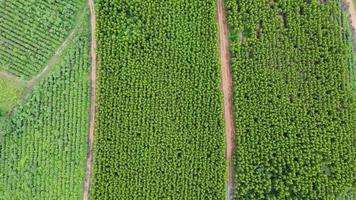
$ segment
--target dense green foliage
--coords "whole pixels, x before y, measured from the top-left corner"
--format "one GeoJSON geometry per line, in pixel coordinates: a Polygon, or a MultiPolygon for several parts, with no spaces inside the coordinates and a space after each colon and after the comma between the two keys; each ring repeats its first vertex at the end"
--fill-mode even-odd
{"type": "Polygon", "coordinates": [[[79,35],[75,37],[73,43],[65,52],[61,61],[55,68],[54,72],[44,79],[35,87],[27,100],[15,108],[11,117],[6,121],[0,120],[0,200],[51,199],[81,199],[83,187],[89,117],[89,81],[88,77],[89,65],[89,38],[87,18],[86,18],[79,35]]]}
{"type": "Polygon", "coordinates": [[[91,199],[225,199],[226,164],[224,157],[225,150],[220,85],[220,68],[218,63],[217,43],[216,4],[215,0],[170,0],[166,1],[130,0],[98,0],[97,5],[98,27],[98,95],[94,152],[94,170],[91,199]]]}
{"type": "Polygon", "coordinates": [[[356,120],[355,103],[349,75],[353,65],[350,44],[350,32],[337,0],[320,1],[316,0],[243,0],[226,0],[232,43],[231,45],[234,86],[236,129],[236,156],[235,160],[236,172],[235,182],[236,190],[235,195],[236,199],[336,199],[343,197],[354,198],[356,194],[351,192],[355,187],[356,160],[355,125],[356,120]]]}
{"type": "Polygon", "coordinates": [[[0,70],[4,70],[23,78],[28,79],[39,72],[47,62],[51,55],[53,55],[55,50],[63,41],[73,27],[77,15],[84,5],[84,0],[68,0],[64,1],[48,0],[2,0],[0,3],[0,70]]]}

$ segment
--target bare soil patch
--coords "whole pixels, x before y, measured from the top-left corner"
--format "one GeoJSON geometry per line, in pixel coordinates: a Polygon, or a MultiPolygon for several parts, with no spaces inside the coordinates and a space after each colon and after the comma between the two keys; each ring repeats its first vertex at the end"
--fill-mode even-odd
{"type": "Polygon", "coordinates": [[[353,31],[354,33],[356,29],[356,12],[354,2],[353,0],[343,0],[344,4],[347,5],[348,12],[350,15],[350,20],[353,31]]]}

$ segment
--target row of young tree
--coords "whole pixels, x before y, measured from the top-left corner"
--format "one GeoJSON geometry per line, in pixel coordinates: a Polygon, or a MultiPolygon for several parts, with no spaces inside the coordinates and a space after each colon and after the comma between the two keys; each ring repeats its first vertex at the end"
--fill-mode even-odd
{"type": "Polygon", "coordinates": [[[264,0],[257,1],[253,0],[238,1],[234,0],[226,0],[226,6],[231,35],[232,67],[234,78],[234,97],[236,125],[235,180],[235,199],[334,199],[355,197],[355,171],[356,167],[355,130],[355,102],[349,75],[354,66],[350,42],[350,31],[339,1],[299,0],[276,1],[264,0]]]}
{"type": "Polygon", "coordinates": [[[83,192],[83,183],[85,171],[85,164],[87,149],[87,139],[89,123],[89,30],[88,16],[82,26],[82,31],[79,31],[70,45],[63,55],[62,60],[54,67],[54,71],[45,78],[35,87],[27,99],[14,108],[12,115],[5,120],[1,117],[0,126],[0,199],[8,200],[33,199],[81,199],[83,192]]]}
{"type": "Polygon", "coordinates": [[[155,1],[140,0],[136,1],[126,0],[115,1],[109,0],[96,0],[98,24],[97,30],[98,42],[98,109],[95,134],[93,183],[91,187],[91,199],[225,199],[226,162],[224,158],[225,144],[222,115],[222,105],[220,87],[220,70],[217,49],[216,0],[196,0],[192,1],[182,0],[155,1]]]}
{"type": "Polygon", "coordinates": [[[45,0],[36,1],[18,0],[16,1],[6,0],[0,2],[0,70],[9,72],[17,76],[25,79],[29,79],[38,73],[44,66],[50,57],[55,53],[55,49],[60,45],[73,27],[76,15],[84,5],[84,0],[78,0],[61,1],[45,0]]]}

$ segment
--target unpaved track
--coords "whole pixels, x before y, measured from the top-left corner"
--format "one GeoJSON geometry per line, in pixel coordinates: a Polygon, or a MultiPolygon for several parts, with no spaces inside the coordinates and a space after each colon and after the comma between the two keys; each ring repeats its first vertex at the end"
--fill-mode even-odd
{"type": "Polygon", "coordinates": [[[228,172],[227,195],[228,200],[232,199],[233,195],[234,187],[233,153],[234,149],[234,139],[235,129],[234,125],[233,104],[233,93],[232,76],[230,62],[229,42],[228,37],[228,31],[224,7],[224,0],[217,0],[218,19],[219,29],[219,36],[220,58],[221,63],[222,83],[222,87],[224,98],[224,117],[225,121],[226,143],[226,157],[228,164],[228,172]]]}
{"type": "Polygon", "coordinates": [[[83,200],[87,200],[89,199],[90,191],[90,183],[92,171],[93,150],[94,130],[95,116],[96,106],[95,101],[96,103],[96,34],[96,15],[95,11],[94,0],[87,0],[87,3],[90,10],[91,32],[91,47],[90,51],[91,55],[91,81],[90,104],[90,118],[88,143],[88,147],[86,165],[86,170],[84,182],[83,199],[83,200]]]}
{"type": "Polygon", "coordinates": [[[353,0],[343,0],[343,2],[347,5],[348,9],[348,12],[350,15],[351,24],[353,31],[354,34],[356,30],[356,13],[355,6],[353,0]]]}

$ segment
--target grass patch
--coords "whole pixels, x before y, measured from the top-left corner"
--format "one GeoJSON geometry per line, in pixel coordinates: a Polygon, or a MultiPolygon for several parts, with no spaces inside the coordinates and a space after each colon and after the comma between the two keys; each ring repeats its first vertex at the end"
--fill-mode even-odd
{"type": "Polygon", "coordinates": [[[6,78],[0,77],[0,92],[1,90],[0,97],[0,116],[10,111],[13,106],[17,103],[20,98],[22,91],[23,93],[24,87],[24,86],[19,84],[12,80],[6,78]]]}

